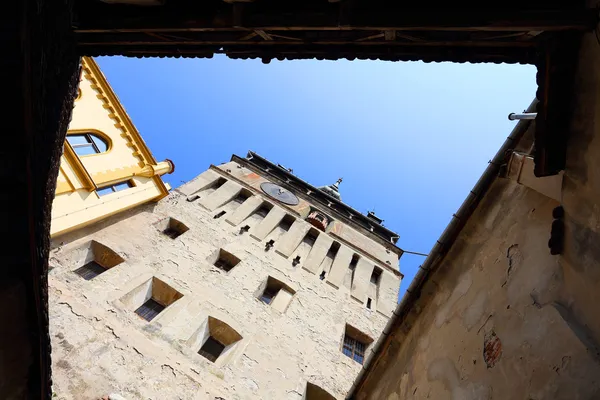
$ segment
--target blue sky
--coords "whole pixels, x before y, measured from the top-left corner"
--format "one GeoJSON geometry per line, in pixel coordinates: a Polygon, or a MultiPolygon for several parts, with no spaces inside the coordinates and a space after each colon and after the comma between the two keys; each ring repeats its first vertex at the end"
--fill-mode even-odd
{"type": "MultiPolygon", "coordinates": [[[[232,152],[241,156],[252,150],[274,162],[293,168],[296,175],[316,186],[333,183],[340,177],[345,178],[340,188],[343,201],[363,213],[374,209],[387,227],[399,233],[398,247],[427,254],[514,125],[506,115],[524,110],[535,96],[535,67],[518,65],[426,63],[400,63],[365,61],[275,61],[265,66],[260,60],[232,60],[220,55],[212,59],[159,59],[99,58],[98,63],[157,159],[173,159],[177,171],[165,178],[174,188],[196,176],[213,164],[229,161],[232,152]]],[[[405,254],[400,261],[400,271],[406,275],[400,290],[404,293],[424,257],[405,254]]]]}

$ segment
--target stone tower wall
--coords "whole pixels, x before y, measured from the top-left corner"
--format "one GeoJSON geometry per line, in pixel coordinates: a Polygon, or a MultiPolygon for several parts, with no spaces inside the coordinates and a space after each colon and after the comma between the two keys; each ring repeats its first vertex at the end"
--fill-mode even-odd
{"type": "Polygon", "coordinates": [[[311,205],[304,200],[295,208],[283,208],[255,190],[264,178],[234,163],[212,168],[155,205],[146,206],[56,239],[51,256],[50,289],[51,334],[53,343],[54,390],[58,398],[73,399],[95,398],[115,391],[129,399],[309,399],[315,385],[342,399],[362,365],[341,353],[344,331],[350,329],[370,340],[376,341],[396,303],[400,276],[385,260],[396,266],[398,256],[345,224],[335,223],[327,233],[319,231],[311,240],[306,234],[315,230],[303,220],[311,205]],[[208,333],[230,341],[220,357],[213,363],[196,353],[208,333]],[[149,323],[133,311],[150,295],[172,303],[149,323]],[[73,272],[89,261],[106,259],[114,265],[91,280],[83,279],[73,272]],[[285,289],[268,305],[259,299],[268,282],[279,282],[285,289]],[[213,266],[218,257],[240,261],[228,272],[213,266]],[[382,270],[378,286],[369,281],[374,267],[382,270]],[[162,232],[169,227],[182,234],[173,239],[162,232]],[[333,241],[340,244],[336,255],[327,254],[333,241]],[[294,221],[286,231],[280,223],[285,217],[294,221]],[[353,272],[348,266],[356,256],[358,260],[353,272]],[[266,252],[266,243],[273,239],[273,247],[266,252]],[[295,267],[292,262],[299,255],[300,261],[295,267]]]}

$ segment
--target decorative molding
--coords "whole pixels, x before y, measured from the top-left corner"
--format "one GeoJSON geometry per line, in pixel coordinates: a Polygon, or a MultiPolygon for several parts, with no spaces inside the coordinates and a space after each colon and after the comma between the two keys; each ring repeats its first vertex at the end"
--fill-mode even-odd
{"type": "Polygon", "coordinates": [[[82,183],[85,189],[89,191],[93,191],[97,189],[97,187],[92,178],[69,142],[65,140],[64,147],[64,151],[63,155],[72,168],[74,172],[82,183]]]}

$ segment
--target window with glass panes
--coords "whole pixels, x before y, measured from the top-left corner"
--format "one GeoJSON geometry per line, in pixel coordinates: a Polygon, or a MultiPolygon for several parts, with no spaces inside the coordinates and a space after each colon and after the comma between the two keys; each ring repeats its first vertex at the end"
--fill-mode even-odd
{"type": "Polygon", "coordinates": [[[134,186],[131,181],[127,181],[103,187],[97,189],[96,192],[99,196],[102,196],[116,192],[130,188],[134,186]]]}
{"type": "Polygon", "coordinates": [[[346,334],[344,337],[343,349],[342,350],[345,355],[353,359],[359,363],[363,364],[366,346],[367,348],[366,344],[358,340],[351,337],[346,334]]]}
{"type": "Polygon", "coordinates": [[[108,145],[106,141],[99,136],[91,133],[82,133],[80,134],[68,134],[66,139],[73,148],[76,153],[80,156],[84,156],[106,152],[108,149],[108,145]]]}
{"type": "Polygon", "coordinates": [[[151,321],[153,319],[161,312],[167,307],[150,298],[143,304],[137,309],[135,311],[136,314],[147,321],[151,321]]]}

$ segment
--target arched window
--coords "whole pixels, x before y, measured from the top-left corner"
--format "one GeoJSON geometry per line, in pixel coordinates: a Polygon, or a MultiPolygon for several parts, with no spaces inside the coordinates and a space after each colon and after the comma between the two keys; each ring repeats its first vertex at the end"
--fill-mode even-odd
{"type": "Polygon", "coordinates": [[[78,133],[74,134],[67,134],[67,140],[71,145],[75,151],[77,155],[84,156],[94,154],[102,153],[107,151],[109,147],[107,141],[99,136],[93,133],[78,133]]]}

